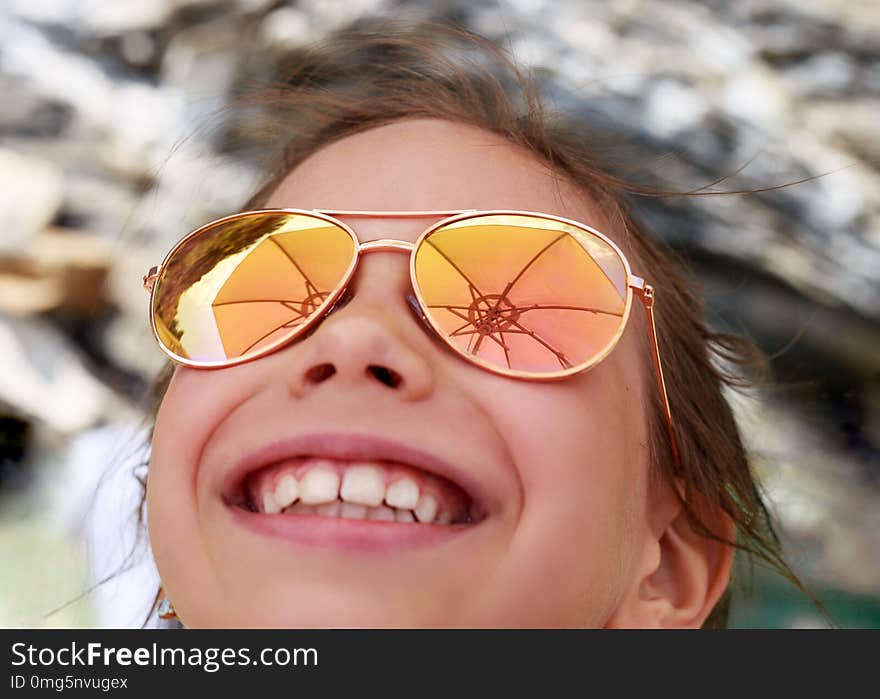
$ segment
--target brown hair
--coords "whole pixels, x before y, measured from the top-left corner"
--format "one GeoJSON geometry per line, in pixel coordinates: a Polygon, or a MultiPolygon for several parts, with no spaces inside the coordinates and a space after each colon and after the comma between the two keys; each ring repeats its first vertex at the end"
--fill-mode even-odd
{"type": "MultiPolygon", "coordinates": [[[[680,452],[681,472],[675,471],[664,415],[651,366],[643,374],[652,383],[645,395],[653,397],[646,410],[650,437],[650,461],[653,478],[683,480],[682,505],[694,530],[767,563],[818,604],[783,559],[779,540],[749,464],[734,416],[722,390],[758,385],[770,374],[766,358],[750,339],[710,329],[699,286],[667,248],[646,235],[631,212],[631,195],[664,196],[677,194],[630,183],[600,163],[587,125],[550,111],[540,97],[536,79],[523,73],[504,51],[488,40],[451,24],[432,22],[412,24],[381,20],[341,32],[299,51],[282,82],[245,97],[233,105],[256,119],[233,121],[236,129],[247,123],[248,138],[258,134],[276,155],[265,182],[244,208],[258,208],[287,173],[314,152],[333,141],[396,120],[419,117],[439,118],[472,125],[499,135],[528,150],[589,194],[598,204],[622,238],[618,241],[658,290],[654,308],[666,379],[680,452]],[[731,542],[713,530],[711,513],[725,512],[736,524],[737,538],[731,542]]],[[[705,627],[726,626],[730,588],[706,621],[705,627]]],[[[153,416],[172,374],[170,365],[153,383],[153,416]]]]}

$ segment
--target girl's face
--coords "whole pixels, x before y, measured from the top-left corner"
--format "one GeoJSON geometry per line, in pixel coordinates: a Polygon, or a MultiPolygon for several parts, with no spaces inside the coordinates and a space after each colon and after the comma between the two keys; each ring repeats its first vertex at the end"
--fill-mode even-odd
{"type": "MultiPolygon", "coordinates": [[[[559,382],[532,382],[496,376],[457,357],[427,331],[406,301],[410,287],[408,255],[384,251],[362,255],[349,302],[328,316],[304,339],[256,361],[217,371],[177,368],[156,419],[148,487],[148,518],[152,548],[166,591],[184,625],[285,627],[594,626],[606,624],[625,602],[648,558],[658,554],[648,478],[644,323],[636,308],[616,349],[593,370],[559,382]],[[402,510],[415,483],[420,498],[430,494],[457,522],[473,504],[475,523],[433,524],[347,519],[329,507],[322,514],[266,513],[263,497],[288,471],[300,481],[320,464],[314,460],[245,474],[241,464],[268,446],[309,435],[320,435],[312,452],[320,452],[321,439],[355,448],[352,457],[326,462],[310,488],[346,475],[360,456],[357,436],[377,437],[446,464],[438,467],[404,452],[399,461],[418,463],[392,468],[382,462],[359,484],[369,492],[378,472],[386,487],[396,481],[402,510]],[[247,512],[246,499],[253,499],[262,512],[247,512]]],[[[323,148],[287,175],[266,203],[266,207],[366,210],[518,209],[545,212],[582,221],[616,237],[596,205],[526,152],[485,131],[445,121],[422,119],[398,122],[351,136],[323,148]]],[[[385,237],[413,241],[434,219],[345,219],[363,242],[385,237]]],[[[363,517],[363,509],[348,507],[347,513],[363,517]]],[[[423,502],[422,516],[430,516],[431,505],[423,502]]]]}

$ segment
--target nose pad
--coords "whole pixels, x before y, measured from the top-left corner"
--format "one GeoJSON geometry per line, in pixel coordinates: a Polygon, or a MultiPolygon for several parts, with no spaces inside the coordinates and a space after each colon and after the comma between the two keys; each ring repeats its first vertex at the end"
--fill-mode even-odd
{"type": "Polygon", "coordinates": [[[412,291],[407,294],[407,301],[416,317],[427,330],[431,330],[431,328],[427,321],[427,319],[416,297],[412,291]]]}
{"type": "Polygon", "coordinates": [[[352,291],[351,287],[347,287],[342,293],[328,312],[325,317],[337,312],[346,306],[352,299],[354,295],[352,291]]]}

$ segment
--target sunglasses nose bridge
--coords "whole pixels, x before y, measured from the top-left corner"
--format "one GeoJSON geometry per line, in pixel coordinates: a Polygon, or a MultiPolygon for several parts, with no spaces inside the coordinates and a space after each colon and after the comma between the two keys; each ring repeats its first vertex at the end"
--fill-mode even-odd
{"type": "MultiPolygon", "coordinates": [[[[359,244],[357,250],[358,256],[365,253],[387,251],[403,253],[411,256],[416,247],[416,243],[404,240],[384,238],[359,244]]],[[[420,309],[419,310],[419,316],[424,317],[420,309]]]]}
{"type": "MultiPolygon", "coordinates": [[[[398,239],[384,238],[358,244],[356,253],[359,258],[361,253],[380,252],[394,252],[403,253],[410,257],[417,247],[417,243],[398,239]]],[[[407,274],[407,281],[406,302],[418,322],[429,332],[433,330],[411,285],[409,274],[407,274]]],[[[328,315],[336,312],[346,306],[354,297],[351,282],[354,278],[350,278],[346,290],[342,293],[329,311],[328,315]]]]}
{"type": "Polygon", "coordinates": [[[407,253],[411,253],[415,247],[415,243],[407,241],[395,239],[379,239],[360,244],[358,249],[359,253],[366,253],[380,251],[394,251],[407,253]]]}
{"type": "Polygon", "coordinates": [[[362,254],[374,252],[396,252],[405,254],[411,256],[417,244],[405,240],[384,238],[357,244],[356,254],[359,259],[362,254]]]}

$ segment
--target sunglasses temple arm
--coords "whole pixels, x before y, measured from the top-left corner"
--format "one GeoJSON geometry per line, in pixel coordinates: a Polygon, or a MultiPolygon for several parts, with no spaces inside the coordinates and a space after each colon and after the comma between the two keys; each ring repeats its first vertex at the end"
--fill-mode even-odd
{"type": "Polygon", "coordinates": [[[680,472],[682,467],[677,441],[675,434],[668,396],[662,368],[659,346],[653,312],[654,289],[651,285],[645,284],[641,286],[635,286],[634,291],[640,298],[645,308],[648,332],[659,393],[665,417],[671,448],[677,471],[680,472]]]}

